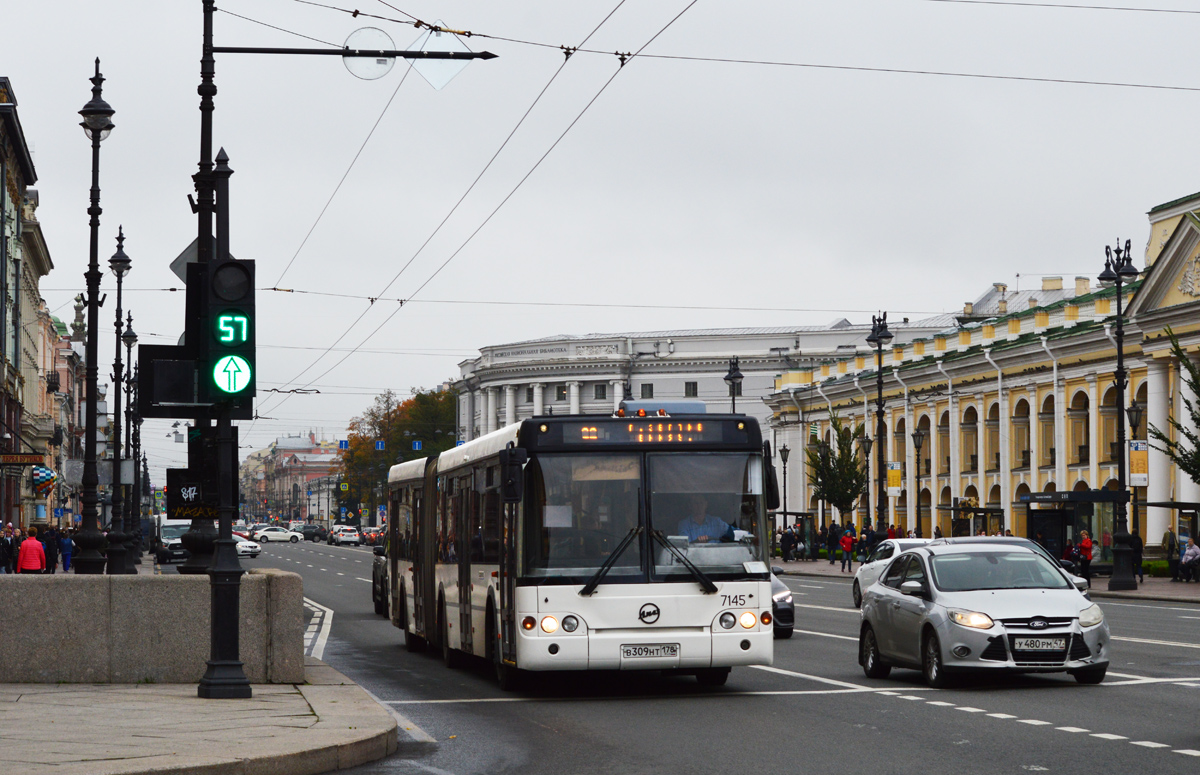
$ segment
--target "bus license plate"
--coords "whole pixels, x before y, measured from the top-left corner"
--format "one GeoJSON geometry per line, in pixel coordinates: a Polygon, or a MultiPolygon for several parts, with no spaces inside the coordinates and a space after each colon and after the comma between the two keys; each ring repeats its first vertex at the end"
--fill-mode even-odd
{"type": "Polygon", "coordinates": [[[622,656],[627,659],[638,658],[659,658],[663,657],[678,658],[679,644],[645,644],[643,645],[622,645],[622,656]]]}
{"type": "Polygon", "coordinates": [[[1066,647],[1065,638],[1018,637],[1013,639],[1013,649],[1020,651],[1063,651],[1066,647]]]}

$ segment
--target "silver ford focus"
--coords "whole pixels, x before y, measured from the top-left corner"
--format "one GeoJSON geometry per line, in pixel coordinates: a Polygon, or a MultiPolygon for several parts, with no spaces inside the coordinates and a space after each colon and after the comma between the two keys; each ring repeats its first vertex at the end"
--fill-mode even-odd
{"type": "Polygon", "coordinates": [[[1079,683],[1100,683],[1109,665],[1110,633],[1101,609],[1085,597],[1078,586],[1087,582],[1074,579],[1036,552],[1021,546],[983,544],[924,546],[901,553],[863,594],[859,660],[868,678],[885,678],[893,667],[921,669],[930,687],[945,687],[950,673],[971,670],[1004,670],[1016,672],[1069,672],[1079,683]]]}

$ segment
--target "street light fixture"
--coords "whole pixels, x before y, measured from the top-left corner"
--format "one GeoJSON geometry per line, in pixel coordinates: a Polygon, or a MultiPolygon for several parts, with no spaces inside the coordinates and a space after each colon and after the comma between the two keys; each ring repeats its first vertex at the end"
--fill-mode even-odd
{"type": "Polygon", "coordinates": [[[886,438],[885,418],[883,392],[883,348],[889,344],[894,337],[887,327],[886,312],[882,312],[879,316],[872,316],[872,329],[866,340],[876,351],[876,380],[877,386],[876,415],[877,421],[876,436],[881,442],[878,446],[878,455],[876,476],[877,484],[877,502],[875,519],[880,522],[884,521],[887,509],[886,494],[886,444],[882,443],[886,438]]]}
{"type": "MultiPolygon", "coordinates": [[[[868,482],[870,481],[870,468],[871,470],[870,456],[874,441],[872,437],[868,436],[864,436],[859,440],[860,447],[863,451],[864,459],[868,482]]],[[[867,506],[867,520],[870,521],[871,515],[871,506],[868,487],[867,506]]]]}
{"type": "Polygon", "coordinates": [[[110,119],[115,112],[102,97],[103,78],[97,57],[92,82],[92,98],[79,112],[83,119],[81,124],[92,146],[90,203],[87,211],[90,217],[89,265],[86,274],[88,320],[85,341],[85,374],[86,390],[84,416],[84,462],[81,483],[81,530],[75,539],[80,551],[75,560],[76,574],[100,574],[104,572],[106,560],[99,550],[105,540],[98,527],[97,490],[98,483],[96,441],[97,379],[99,311],[98,298],[102,276],[98,262],[99,217],[101,213],[99,181],[99,154],[101,141],[108,137],[114,126],[110,119]]]}
{"type": "Polygon", "coordinates": [[[119,227],[116,253],[109,259],[109,266],[117,280],[115,331],[116,343],[112,377],[113,393],[113,421],[112,442],[113,452],[111,492],[112,508],[108,535],[107,570],[108,575],[122,575],[127,573],[125,544],[127,537],[123,530],[123,484],[121,474],[122,443],[121,436],[121,399],[124,377],[121,349],[123,343],[122,334],[122,296],[123,278],[130,271],[131,261],[123,249],[123,227],[119,227]]]}
{"type": "Polygon", "coordinates": [[[790,449],[785,443],[777,449],[782,463],[783,481],[783,527],[787,528],[788,516],[787,483],[787,464],[790,453],[790,449]]]}
{"type": "MultiPolygon", "coordinates": [[[[1133,401],[1127,409],[1131,437],[1136,439],[1138,434],[1138,429],[1141,423],[1143,416],[1143,409],[1140,403],[1133,401]]],[[[1137,492],[1137,488],[1133,487],[1132,522],[1132,530],[1140,532],[1140,525],[1137,492]]]]}
{"type": "Polygon", "coordinates": [[[723,379],[729,387],[731,402],[731,414],[736,414],[736,396],[740,389],[744,376],[739,368],[739,359],[735,356],[730,359],[728,372],[723,379]]]}
{"type": "Polygon", "coordinates": [[[120,338],[126,349],[124,384],[126,407],[125,447],[127,456],[134,461],[133,480],[128,484],[124,525],[125,540],[125,557],[126,573],[137,574],[136,565],[141,564],[141,500],[137,486],[139,470],[136,454],[130,454],[135,448],[135,435],[134,430],[136,415],[133,399],[133,367],[132,348],[137,344],[137,336],[132,327],[132,314],[128,312],[125,331],[120,338]]]}
{"type": "Polygon", "coordinates": [[[915,464],[917,468],[915,476],[918,483],[916,487],[917,492],[914,494],[910,494],[910,499],[913,499],[916,519],[915,518],[917,535],[920,535],[921,528],[920,513],[920,489],[919,480],[921,473],[921,450],[926,437],[926,433],[919,428],[911,434],[915,453],[915,464]]]}
{"type": "MultiPolygon", "coordinates": [[[[1107,588],[1111,591],[1137,590],[1137,583],[1133,576],[1131,540],[1126,517],[1128,494],[1125,458],[1126,439],[1125,412],[1118,411],[1116,415],[1117,423],[1117,443],[1119,451],[1117,457],[1119,497],[1116,504],[1112,575],[1107,588]]],[[[1127,375],[1124,365],[1123,349],[1124,341],[1122,302],[1123,298],[1122,284],[1136,280],[1140,273],[1132,264],[1131,241],[1127,239],[1123,251],[1118,243],[1116,248],[1105,246],[1106,257],[1105,268],[1098,278],[1104,287],[1115,287],[1117,309],[1115,322],[1116,354],[1117,362],[1113,380],[1117,391],[1116,405],[1122,408],[1125,404],[1125,389],[1127,385],[1127,375]]]]}

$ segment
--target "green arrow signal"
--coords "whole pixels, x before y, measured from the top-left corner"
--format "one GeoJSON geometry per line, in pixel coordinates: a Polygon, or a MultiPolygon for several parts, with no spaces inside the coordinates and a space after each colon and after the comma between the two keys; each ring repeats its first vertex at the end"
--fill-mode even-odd
{"type": "Polygon", "coordinates": [[[232,394],[242,392],[249,384],[252,372],[250,365],[245,359],[235,355],[230,355],[217,360],[212,373],[213,381],[217,388],[224,392],[232,394]]]}

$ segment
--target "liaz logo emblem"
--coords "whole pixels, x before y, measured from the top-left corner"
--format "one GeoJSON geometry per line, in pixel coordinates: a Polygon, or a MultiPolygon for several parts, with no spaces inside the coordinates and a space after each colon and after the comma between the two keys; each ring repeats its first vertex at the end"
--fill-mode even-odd
{"type": "Polygon", "coordinates": [[[1037,630],[1044,629],[1049,626],[1049,622],[1045,619],[1040,617],[1032,619],[1029,623],[1030,629],[1035,629],[1037,630]]]}
{"type": "Polygon", "coordinates": [[[660,614],[660,610],[658,606],[652,603],[647,603],[642,606],[638,615],[641,622],[645,624],[652,624],[658,621],[660,614]]]}

